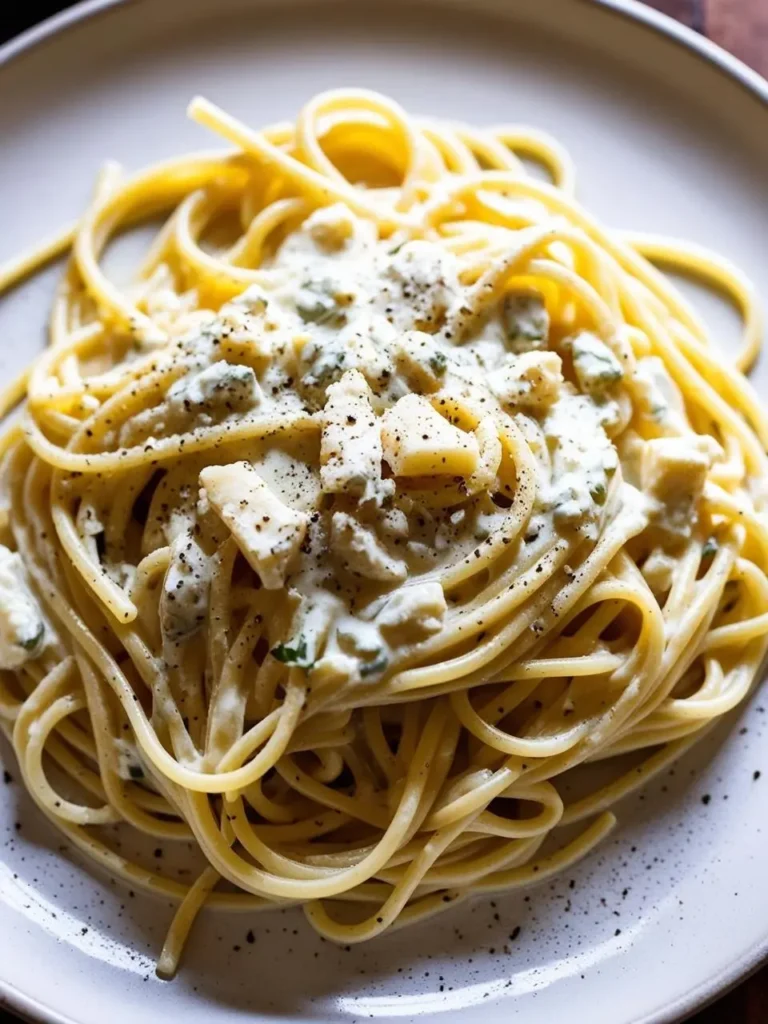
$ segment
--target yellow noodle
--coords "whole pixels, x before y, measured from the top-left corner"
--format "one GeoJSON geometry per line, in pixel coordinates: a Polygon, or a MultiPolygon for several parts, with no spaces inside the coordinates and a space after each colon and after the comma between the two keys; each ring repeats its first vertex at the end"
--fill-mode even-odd
{"type": "MultiPolygon", "coordinates": [[[[761,345],[763,325],[756,289],[731,263],[696,246],[605,228],[576,202],[574,165],[557,141],[524,126],[482,127],[411,117],[393,101],[366,90],[332,90],[309,101],[296,120],[256,131],[203,99],[192,100],[189,115],[238,148],[230,154],[183,156],[128,177],[108,164],[81,221],[0,268],[1,291],[72,249],[50,316],[50,347],[0,395],[2,414],[26,404],[0,443],[0,519],[3,565],[20,563],[42,617],[42,635],[0,655],[0,712],[30,793],[44,814],[87,856],[117,876],[179,904],[159,959],[158,974],[171,978],[202,906],[251,911],[300,904],[313,928],[335,942],[357,942],[435,914],[477,893],[518,888],[564,870],[590,851],[616,823],[609,808],[670,763],[751,692],[768,644],[768,417],[744,377],[761,345]],[[322,301],[289,330],[281,317],[297,291],[316,288],[311,261],[282,259],[310,238],[316,250],[361,246],[380,261],[379,291],[397,280],[399,252],[453,261],[459,298],[401,328],[388,307],[388,331],[458,358],[416,366],[397,355],[398,393],[388,391],[389,368],[375,385],[375,362],[392,343],[349,342],[330,380],[363,380],[377,432],[367,442],[374,474],[381,473],[379,418],[407,394],[478,447],[471,471],[395,473],[392,452],[374,497],[328,486],[328,380],[305,372],[312,345],[338,343],[355,297],[335,298],[330,330],[322,301]],[[299,632],[312,586],[300,571],[272,580],[235,510],[220,511],[205,477],[246,462],[303,522],[302,567],[316,550],[331,617],[309,636],[299,632]],[[585,401],[597,418],[552,442],[542,408],[494,391],[501,366],[480,373],[471,348],[484,331],[504,330],[505,302],[522,294],[540,303],[550,331],[504,361],[507,369],[550,357],[559,401],[585,401]],[[159,840],[193,840],[208,864],[190,888],[126,860],[92,831],[116,822],[159,840]],[[617,462],[592,494],[588,518],[557,519],[555,461],[580,432],[586,456],[601,433],[617,462]],[[742,345],[729,365],[710,346],[705,322],[658,268],[668,265],[728,294],[745,321],[742,345]],[[695,487],[682,475],[671,498],[639,493],[639,462],[659,440],[710,453],[695,487]],[[129,287],[117,287],[101,265],[103,250],[121,231],[158,214],[168,215],[129,287]],[[392,595],[407,596],[430,587],[437,625],[371,650],[370,634],[392,595]],[[330,524],[354,512],[383,546],[384,516],[393,513],[383,576],[344,566],[330,524]],[[564,807],[564,773],[641,750],[645,761],[564,807]],[[250,382],[264,408],[197,406],[193,391],[213,369],[250,382]],[[576,340],[584,334],[614,375],[606,392],[591,393],[577,364],[576,340]],[[643,372],[655,359],[683,400],[673,415],[654,413],[643,372]],[[564,845],[560,828],[590,818],[585,831],[564,845]],[[180,611],[185,586],[193,589],[191,626],[180,611]],[[548,184],[527,171],[531,159],[549,175],[548,184]],[[338,597],[351,572],[356,599],[338,597]],[[685,513],[669,529],[676,499],[685,513]],[[215,892],[221,879],[238,892],[215,892]]],[[[270,516],[251,524],[257,538],[270,516]]]]}

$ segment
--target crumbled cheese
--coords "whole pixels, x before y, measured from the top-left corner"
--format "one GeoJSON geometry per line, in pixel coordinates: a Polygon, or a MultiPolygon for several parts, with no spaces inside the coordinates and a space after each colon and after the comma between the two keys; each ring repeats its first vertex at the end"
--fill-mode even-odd
{"type": "MultiPolygon", "coordinates": [[[[204,368],[192,370],[179,379],[170,387],[164,400],[159,405],[143,410],[126,422],[121,429],[120,442],[127,445],[134,444],[141,440],[187,429],[191,426],[206,425],[221,421],[230,415],[249,412],[262,401],[261,389],[252,368],[221,360],[204,368]]],[[[193,361],[198,362],[204,357],[195,355],[193,361]]]]}
{"type": "Polygon", "coordinates": [[[363,376],[357,371],[347,371],[338,382],[328,387],[326,404],[322,414],[322,428],[320,458],[322,487],[326,493],[348,493],[362,500],[374,500],[378,503],[394,493],[394,481],[381,479],[382,447],[378,419],[371,405],[371,391],[363,376]]]}
{"type": "Polygon", "coordinates": [[[668,593],[671,588],[676,570],[680,561],[667,554],[660,548],[656,548],[648,556],[642,566],[642,575],[654,595],[658,598],[668,593]]]}
{"type": "Polygon", "coordinates": [[[655,503],[654,525],[677,537],[689,537],[697,520],[697,510],[707,476],[713,460],[713,447],[711,439],[695,435],[680,437],[665,437],[653,439],[646,442],[643,449],[640,475],[643,492],[655,503]]]}
{"type": "Polygon", "coordinates": [[[257,405],[261,399],[261,393],[255,373],[251,367],[218,361],[204,369],[176,381],[168,391],[166,401],[172,413],[188,413],[199,410],[210,412],[222,408],[232,411],[243,411],[257,405]]]}
{"type": "Polygon", "coordinates": [[[431,393],[439,389],[444,381],[447,364],[447,356],[431,335],[421,331],[409,331],[400,336],[395,346],[395,357],[398,368],[405,377],[412,390],[422,393],[431,393]]]}
{"type": "Polygon", "coordinates": [[[345,307],[354,301],[354,292],[342,289],[330,278],[306,280],[295,294],[294,298],[296,311],[304,323],[339,328],[346,322],[345,307]]]}
{"type": "Polygon", "coordinates": [[[543,297],[539,292],[509,292],[502,301],[501,310],[501,318],[507,344],[511,351],[518,354],[532,350],[546,348],[549,331],[549,318],[543,297]]]}
{"type": "Polygon", "coordinates": [[[279,589],[283,587],[291,562],[297,554],[304,538],[309,521],[309,514],[288,507],[269,488],[251,465],[245,461],[223,466],[210,466],[200,471],[200,482],[212,507],[229,528],[243,554],[260,578],[265,589],[279,589]]]}
{"type": "Polygon", "coordinates": [[[662,360],[657,355],[638,359],[633,377],[635,400],[640,412],[655,424],[659,432],[683,434],[691,432],[685,417],[685,408],[681,392],[670,376],[662,360]]]}
{"type": "Polygon", "coordinates": [[[187,529],[177,534],[171,546],[171,558],[164,582],[160,603],[160,619],[163,636],[173,643],[195,634],[201,627],[207,616],[211,574],[210,560],[187,529]]]}
{"type": "Polygon", "coordinates": [[[409,532],[408,518],[403,510],[399,508],[392,508],[383,511],[380,517],[380,529],[386,534],[395,538],[404,538],[408,536],[409,532]]]}
{"type": "MultiPolygon", "coordinates": [[[[314,681],[342,686],[376,678],[397,660],[397,648],[437,635],[449,615],[438,574],[498,530],[515,495],[512,450],[505,462],[503,440],[507,414],[513,417],[534,457],[536,502],[525,540],[553,527],[596,540],[603,515],[629,515],[672,532],[693,519],[711,452],[697,451],[690,460],[668,449],[655,451],[646,438],[689,431],[684,405],[661,360],[641,357],[635,371],[620,351],[586,330],[563,340],[560,322],[550,349],[550,317],[544,295],[516,281],[501,300],[475,287],[462,259],[436,241],[409,240],[406,229],[380,240],[376,223],[338,204],[314,210],[263,263],[266,281],[194,323],[173,351],[188,364],[161,406],[133,418],[146,437],[220,421],[259,405],[277,413],[314,414],[320,438],[312,433],[253,441],[253,462],[206,468],[200,475],[202,501],[172,499],[184,514],[164,526],[174,552],[161,597],[162,632],[173,639],[188,635],[207,610],[207,587],[181,558],[195,515],[206,538],[222,519],[267,589],[290,587],[297,606],[289,628],[271,649],[275,661],[303,668],[314,681]],[[616,481],[605,509],[620,450],[624,481],[616,481]],[[653,495],[650,503],[624,480],[653,495]]],[[[667,538],[649,534],[660,547],[643,564],[643,573],[659,595],[668,582],[667,538]]],[[[157,288],[175,284],[167,272],[157,288]]]]}
{"type": "Polygon", "coordinates": [[[515,357],[509,357],[501,369],[489,377],[490,386],[502,405],[510,410],[521,409],[535,411],[546,410],[556,400],[563,382],[561,360],[557,353],[530,351],[515,357]]]}
{"type": "Polygon", "coordinates": [[[439,582],[428,581],[405,586],[391,595],[376,616],[375,622],[391,644],[417,642],[441,630],[447,607],[443,589],[439,582]]]}
{"type": "Polygon", "coordinates": [[[393,327],[379,315],[369,311],[360,314],[350,325],[337,331],[329,338],[316,338],[303,345],[301,351],[301,361],[306,370],[302,378],[302,385],[306,388],[324,388],[336,381],[348,370],[358,370],[373,387],[382,387],[391,376],[393,367],[386,350],[396,335],[393,327]]]}
{"type": "Polygon", "coordinates": [[[20,555],[0,544],[0,668],[10,670],[19,668],[26,662],[40,655],[46,644],[46,626],[42,611],[28,584],[20,555]]]}
{"type": "Polygon", "coordinates": [[[382,285],[380,302],[385,303],[392,321],[396,326],[406,330],[413,328],[432,331],[439,327],[447,312],[461,292],[459,285],[455,258],[437,245],[421,240],[406,242],[392,257],[382,285]]]}
{"type": "Polygon", "coordinates": [[[275,265],[302,272],[324,260],[333,267],[362,255],[369,257],[377,240],[377,229],[374,221],[356,216],[343,204],[337,203],[314,210],[304,221],[298,230],[291,232],[280,246],[275,259],[275,265]]]}
{"type": "Polygon", "coordinates": [[[589,397],[565,392],[553,406],[543,424],[544,434],[551,452],[551,484],[543,489],[544,502],[550,507],[556,525],[569,527],[581,525],[589,535],[595,536],[599,509],[605,503],[610,478],[618,466],[617,452],[601,425],[599,408],[589,397]]]}
{"type": "Polygon", "coordinates": [[[330,684],[339,685],[347,683],[358,675],[359,659],[339,651],[334,651],[325,654],[313,664],[311,672],[311,679],[313,687],[330,684]]]}
{"type": "Polygon", "coordinates": [[[374,581],[391,583],[403,581],[408,576],[407,563],[390,555],[369,527],[364,526],[351,516],[343,512],[335,512],[332,519],[332,552],[338,557],[343,568],[353,573],[374,581]]]}
{"type": "Polygon", "coordinates": [[[622,365],[607,345],[597,337],[589,332],[584,331],[575,336],[570,343],[573,360],[574,369],[581,391],[594,396],[600,396],[623,378],[622,365]]]}
{"type": "Polygon", "coordinates": [[[345,617],[339,624],[337,628],[337,638],[340,644],[348,651],[369,656],[377,654],[382,650],[382,636],[374,624],[359,619],[351,615],[345,617]]]}
{"type": "Polygon", "coordinates": [[[495,484],[503,452],[496,419],[491,414],[482,418],[475,429],[474,434],[478,443],[480,456],[477,469],[467,482],[468,492],[473,493],[492,490],[495,484]]]}
{"type": "Polygon", "coordinates": [[[291,629],[292,639],[280,646],[285,650],[294,652],[295,656],[280,658],[287,663],[296,663],[308,668],[315,663],[333,627],[335,621],[342,616],[345,610],[343,603],[339,598],[322,589],[318,589],[310,596],[297,595],[299,604],[293,619],[291,629]]]}
{"type": "Polygon", "coordinates": [[[317,209],[306,221],[304,227],[315,244],[321,249],[329,253],[337,253],[354,237],[355,221],[354,216],[344,204],[334,204],[330,206],[317,209]]]}

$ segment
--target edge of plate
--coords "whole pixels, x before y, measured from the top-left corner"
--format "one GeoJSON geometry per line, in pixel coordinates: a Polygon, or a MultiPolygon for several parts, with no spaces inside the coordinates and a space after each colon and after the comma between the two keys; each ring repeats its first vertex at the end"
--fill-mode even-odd
{"type": "MultiPolygon", "coordinates": [[[[600,6],[620,17],[640,23],[699,55],[715,68],[734,80],[762,102],[768,106],[768,80],[759,73],[719,45],[700,33],[667,15],[647,5],[651,0],[642,3],[637,0],[578,0],[578,2],[600,6]]],[[[2,64],[2,50],[0,50],[0,64],[2,64]]]]}
{"type": "MultiPolygon", "coordinates": [[[[609,13],[637,23],[669,39],[697,55],[738,84],[768,107],[768,80],[717,44],[667,15],[636,0],[574,0],[574,2],[599,6],[609,13]]],[[[768,933],[765,938],[719,974],[686,993],[673,1004],[636,1020],[633,1024],[673,1024],[681,1022],[719,998],[755,972],[768,958],[768,933]]],[[[0,46],[0,68],[34,47],[86,20],[106,14],[114,7],[140,3],[142,0],[83,0],[27,30],[0,46]]],[[[79,1024],[75,1020],[52,1009],[0,978],[0,1010],[8,1009],[34,1024],[79,1024]]]]}

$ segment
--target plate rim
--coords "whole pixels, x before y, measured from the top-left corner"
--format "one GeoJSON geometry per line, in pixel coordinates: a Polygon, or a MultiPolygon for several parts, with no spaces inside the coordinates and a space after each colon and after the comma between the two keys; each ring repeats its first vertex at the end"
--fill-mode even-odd
{"type": "MultiPolygon", "coordinates": [[[[699,32],[638,0],[570,0],[574,3],[602,8],[605,12],[650,30],[703,60],[715,70],[737,84],[768,109],[768,80],[741,60],[699,32]]],[[[768,925],[765,936],[719,973],[683,994],[672,1004],[634,1020],[633,1024],[678,1024],[723,996],[747,979],[768,961],[768,925]]],[[[116,7],[137,6],[146,0],[81,0],[71,6],[47,18],[0,45],[0,70],[33,49],[83,22],[107,15],[116,7]]],[[[8,1010],[33,1024],[80,1024],[76,1020],[46,1005],[38,999],[23,992],[11,983],[0,977],[0,1011],[8,1010]]],[[[172,4],[179,0],[165,0],[172,4]]]]}

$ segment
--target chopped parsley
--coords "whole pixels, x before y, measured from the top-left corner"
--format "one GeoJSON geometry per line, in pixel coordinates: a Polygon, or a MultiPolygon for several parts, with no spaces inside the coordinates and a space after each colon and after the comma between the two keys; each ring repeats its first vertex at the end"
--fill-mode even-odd
{"type": "Polygon", "coordinates": [[[580,333],[572,342],[572,348],[574,368],[581,390],[593,396],[598,395],[623,378],[623,371],[620,363],[609,347],[597,337],[585,331],[580,333]]]}
{"type": "Polygon", "coordinates": [[[542,296],[534,292],[509,292],[502,301],[501,318],[505,336],[512,350],[518,353],[535,349],[545,348],[549,331],[549,316],[542,296]]]}
{"type": "Polygon", "coordinates": [[[34,651],[40,643],[45,633],[45,626],[43,622],[41,622],[35,634],[32,636],[20,641],[20,646],[29,652],[34,651]]]}
{"type": "Polygon", "coordinates": [[[702,558],[706,559],[714,556],[717,552],[719,548],[719,545],[715,537],[709,537],[703,546],[702,551],[702,558]]]}
{"type": "Polygon", "coordinates": [[[651,406],[650,411],[651,418],[656,422],[662,423],[666,419],[669,409],[667,405],[663,403],[658,403],[651,406]]]}
{"type": "Polygon", "coordinates": [[[300,289],[296,302],[296,308],[299,315],[305,323],[313,323],[319,325],[341,326],[346,321],[346,316],[331,292],[331,285],[324,283],[306,282],[300,289]]]}
{"type": "Polygon", "coordinates": [[[598,506],[602,506],[605,502],[607,493],[605,484],[601,482],[597,482],[590,487],[590,495],[598,506]]]}
{"type": "Polygon", "coordinates": [[[447,366],[447,357],[442,351],[437,350],[430,355],[428,362],[430,367],[435,374],[439,376],[444,374],[447,366]]]}
{"type": "Polygon", "coordinates": [[[362,678],[366,678],[375,675],[379,674],[385,670],[389,664],[389,660],[385,654],[380,649],[374,653],[373,660],[363,664],[360,669],[360,674],[362,678]]]}
{"type": "Polygon", "coordinates": [[[296,641],[294,646],[291,646],[287,643],[281,643],[272,648],[271,653],[274,658],[278,661],[285,664],[292,664],[306,668],[311,667],[312,663],[308,657],[308,651],[306,638],[301,634],[296,641]]]}

